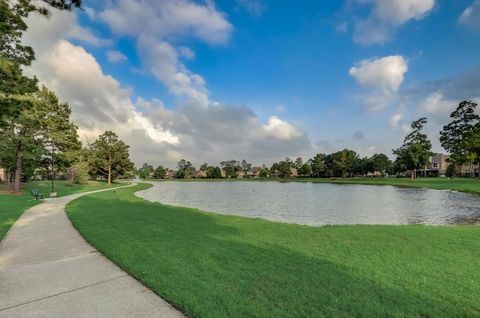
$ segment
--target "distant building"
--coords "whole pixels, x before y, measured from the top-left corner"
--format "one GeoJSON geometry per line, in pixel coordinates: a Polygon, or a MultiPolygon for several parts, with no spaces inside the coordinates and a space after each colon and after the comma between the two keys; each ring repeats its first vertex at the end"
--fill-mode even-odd
{"type": "Polygon", "coordinates": [[[463,176],[479,176],[480,172],[480,165],[476,164],[471,165],[469,164],[463,164],[462,166],[458,167],[457,172],[458,175],[463,176]]]}
{"type": "Polygon", "coordinates": [[[449,165],[448,160],[450,156],[443,154],[439,153],[435,153],[431,158],[430,162],[427,166],[425,171],[428,177],[429,176],[443,176],[447,173],[446,172],[448,165],[449,165]]]}
{"type": "Polygon", "coordinates": [[[246,178],[245,177],[245,172],[243,171],[237,171],[236,174],[238,179],[246,178]]]}
{"type": "Polygon", "coordinates": [[[169,170],[166,172],[165,179],[174,179],[176,176],[176,172],[172,170],[169,170]]]}
{"type": "Polygon", "coordinates": [[[247,177],[250,178],[259,178],[261,170],[262,170],[262,167],[253,167],[249,172],[248,170],[247,177]]]}
{"type": "Polygon", "coordinates": [[[193,175],[194,178],[207,178],[207,172],[202,170],[196,170],[193,175]]]}
{"type": "Polygon", "coordinates": [[[296,168],[291,168],[290,171],[290,177],[294,178],[298,177],[298,172],[296,168]]]}

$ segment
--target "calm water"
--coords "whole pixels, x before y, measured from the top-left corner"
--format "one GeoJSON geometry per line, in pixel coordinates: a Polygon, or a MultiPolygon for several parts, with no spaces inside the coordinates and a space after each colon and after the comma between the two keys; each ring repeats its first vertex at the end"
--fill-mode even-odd
{"type": "Polygon", "coordinates": [[[480,196],[451,191],[394,187],[389,186],[347,185],[306,183],[252,182],[152,182],[153,187],[136,194],[150,201],[156,201],[164,204],[191,207],[223,214],[253,217],[285,222],[318,226],[328,224],[469,224],[480,223],[480,196]]]}

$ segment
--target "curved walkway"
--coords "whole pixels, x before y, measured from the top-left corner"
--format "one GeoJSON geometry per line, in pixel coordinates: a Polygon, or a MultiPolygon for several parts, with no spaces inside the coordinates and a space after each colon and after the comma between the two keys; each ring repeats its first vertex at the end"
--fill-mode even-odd
{"type": "Polygon", "coordinates": [[[86,194],[115,189],[105,189],[50,199],[27,210],[12,227],[0,245],[0,317],[184,317],[181,313],[115,265],[84,240],[73,226],[65,213],[65,205],[75,199],[86,194]]]}

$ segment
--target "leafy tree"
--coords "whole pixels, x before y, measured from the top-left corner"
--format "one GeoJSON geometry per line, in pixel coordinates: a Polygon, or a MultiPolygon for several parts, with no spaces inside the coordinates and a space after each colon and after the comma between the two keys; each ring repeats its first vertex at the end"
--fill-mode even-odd
{"type": "Polygon", "coordinates": [[[300,168],[297,168],[297,171],[299,175],[304,176],[308,176],[312,173],[312,169],[310,165],[311,164],[305,163],[301,165],[300,168]]]}
{"type": "Polygon", "coordinates": [[[279,162],[278,165],[277,171],[278,171],[281,177],[286,178],[290,178],[291,174],[292,165],[293,165],[292,161],[287,157],[284,161],[279,162]]]}
{"type": "Polygon", "coordinates": [[[270,169],[270,176],[277,177],[279,169],[279,163],[273,163],[270,169]]]}
{"type": "Polygon", "coordinates": [[[384,154],[375,154],[369,159],[371,162],[373,171],[369,171],[371,172],[375,172],[376,171],[381,172],[383,176],[384,175],[392,171],[392,161],[384,154]]]}
{"type": "Polygon", "coordinates": [[[67,178],[70,183],[81,184],[87,183],[88,180],[90,176],[89,175],[89,170],[88,163],[84,161],[81,161],[70,166],[67,171],[67,178]]]}
{"type": "Polygon", "coordinates": [[[208,163],[203,163],[200,167],[200,171],[207,171],[209,167],[208,163]]]}
{"type": "Polygon", "coordinates": [[[411,123],[412,131],[405,137],[403,146],[392,151],[397,157],[397,166],[406,168],[406,170],[410,170],[412,181],[415,179],[417,170],[425,168],[429,162],[432,155],[431,150],[432,146],[427,136],[422,130],[427,122],[427,118],[421,118],[411,123]]]}
{"type": "Polygon", "coordinates": [[[225,172],[227,178],[236,178],[237,176],[236,172],[240,171],[241,168],[239,163],[235,160],[227,160],[229,161],[224,161],[220,162],[220,164],[225,172]]]}
{"type": "Polygon", "coordinates": [[[191,162],[184,160],[186,159],[181,159],[177,164],[177,178],[181,179],[190,178],[193,174],[195,170],[191,162]]]}
{"type": "MultiPolygon", "coordinates": [[[[44,7],[37,6],[35,2],[31,0],[24,0],[12,1],[0,0],[0,125],[4,125],[6,120],[9,118],[18,116],[22,110],[30,108],[31,104],[24,98],[26,94],[30,94],[36,90],[37,79],[31,79],[23,75],[21,65],[30,65],[35,57],[33,49],[22,44],[21,39],[23,34],[27,29],[27,25],[24,20],[28,16],[30,12],[35,11],[43,15],[47,15],[49,11],[44,7]]],[[[69,10],[73,7],[80,7],[82,1],[78,0],[67,1],[59,0],[44,0],[44,2],[59,9],[65,9],[69,10]]]]}
{"type": "Polygon", "coordinates": [[[222,176],[220,167],[217,167],[209,166],[206,171],[207,171],[207,178],[218,179],[220,179],[222,176]]]}
{"type": "Polygon", "coordinates": [[[247,175],[249,170],[250,172],[252,165],[253,164],[248,163],[246,160],[242,160],[241,164],[240,165],[240,169],[244,174],[245,178],[247,175]]]}
{"type": "Polygon", "coordinates": [[[325,161],[326,155],[321,153],[316,155],[311,159],[309,160],[309,164],[311,168],[312,174],[313,174],[318,177],[319,177],[324,174],[326,169],[325,165],[325,161]]]}
{"type": "Polygon", "coordinates": [[[154,170],[153,177],[156,179],[162,179],[166,177],[167,172],[165,168],[161,165],[160,165],[154,170]]]}
{"type": "Polygon", "coordinates": [[[38,129],[34,136],[36,141],[45,151],[40,165],[50,171],[52,183],[52,192],[56,192],[54,183],[57,171],[67,168],[72,162],[72,158],[68,155],[72,152],[80,149],[81,145],[77,133],[77,126],[70,120],[71,110],[67,103],[61,103],[56,95],[43,86],[34,96],[34,105],[33,109],[29,111],[38,123],[38,129]]]}
{"type": "Polygon", "coordinates": [[[297,171],[301,169],[303,165],[303,159],[301,157],[297,157],[297,158],[294,163],[294,167],[298,170],[297,171]]]}
{"type": "Polygon", "coordinates": [[[143,179],[147,179],[148,178],[154,173],[154,169],[153,166],[147,163],[144,163],[137,171],[138,176],[143,179]]]}
{"type": "Polygon", "coordinates": [[[448,164],[445,175],[450,178],[454,177],[456,174],[457,168],[457,164],[453,161],[452,161],[448,164]]]}
{"type": "Polygon", "coordinates": [[[457,164],[469,163],[471,167],[471,172],[474,163],[478,163],[480,160],[480,117],[475,111],[478,104],[468,101],[462,101],[456,109],[456,110],[451,113],[450,117],[452,120],[449,124],[445,125],[440,133],[440,140],[442,147],[450,153],[453,161],[457,164]]]}
{"type": "Polygon", "coordinates": [[[130,160],[129,155],[129,146],[119,139],[117,135],[111,131],[105,131],[96,141],[89,145],[89,162],[91,174],[95,176],[105,176],[110,186],[113,180],[133,169],[133,164],[130,160]]]}
{"type": "Polygon", "coordinates": [[[265,167],[266,166],[262,167],[262,168],[259,173],[259,177],[262,178],[266,178],[270,177],[270,169],[267,168],[269,167],[265,167]]]}
{"type": "Polygon", "coordinates": [[[344,177],[351,174],[353,170],[353,166],[354,162],[358,157],[357,153],[356,152],[352,150],[345,149],[340,151],[333,154],[333,158],[332,165],[334,170],[339,171],[341,172],[341,176],[344,177]]]}

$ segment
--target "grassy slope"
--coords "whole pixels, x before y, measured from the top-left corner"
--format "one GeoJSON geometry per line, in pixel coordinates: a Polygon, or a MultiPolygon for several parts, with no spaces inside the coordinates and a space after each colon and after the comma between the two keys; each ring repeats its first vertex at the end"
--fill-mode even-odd
{"type": "Polygon", "coordinates": [[[480,316],[480,227],[472,226],[438,227],[414,226],[331,226],[318,228],[213,214],[191,209],[151,203],[136,197],[132,193],[149,185],[139,185],[133,188],[86,196],[71,202],[67,208],[68,215],[79,230],[94,246],[130,273],[190,316],[201,317],[290,317],[352,316],[363,317],[385,316],[406,317],[451,317],[480,316]]]}
{"type": "MultiPolygon", "coordinates": [[[[0,194],[0,242],[9,229],[26,209],[41,202],[42,201],[35,201],[30,192],[31,189],[38,189],[47,196],[51,188],[51,183],[47,181],[38,181],[25,184],[22,194],[18,195],[0,194]]],[[[78,185],[72,185],[58,180],[56,184],[58,196],[63,196],[75,193],[105,188],[106,184],[103,182],[95,182],[93,181],[86,184],[78,185]]]]}

